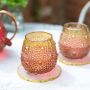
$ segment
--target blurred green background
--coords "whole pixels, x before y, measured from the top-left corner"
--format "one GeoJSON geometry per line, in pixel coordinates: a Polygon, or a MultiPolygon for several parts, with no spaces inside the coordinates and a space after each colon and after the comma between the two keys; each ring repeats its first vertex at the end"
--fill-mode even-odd
{"type": "MultiPolygon", "coordinates": [[[[21,11],[23,16],[24,22],[36,22],[45,23],[58,24],[62,24],[62,25],[67,22],[78,21],[78,19],[80,12],[82,8],[89,0],[0,0],[0,5],[1,9],[11,10],[9,9],[12,8],[10,9],[15,8],[13,9],[17,8],[21,11]]],[[[87,15],[85,19],[85,23],[89,25],[90,27],[90,10],[87,14],[87,15]]]]}

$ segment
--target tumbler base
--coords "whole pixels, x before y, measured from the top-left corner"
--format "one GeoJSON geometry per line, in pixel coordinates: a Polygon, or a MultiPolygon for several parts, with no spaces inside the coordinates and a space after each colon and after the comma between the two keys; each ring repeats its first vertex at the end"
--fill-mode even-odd
{"type": "Polygon", "coordinates": [[[54,69],[47,73],[41,74],[35,74],[27,72],[21,64],[17,69],[17,72],[19,76],[23,79],[27,81],[34,82],[45,82],[53,80],[59,77],[61,73],[61,69],[59,65],[56,65],[54,69]]]}
{"type": "Polygon", "coordinates": [[[65,64],[70,65],[81,65],[90,64],[90,52],[88,55],[82,58],[78,59],[73,59],[67,58],[60,54],[59,53],[58,59],[59,61],[65,64]]]}

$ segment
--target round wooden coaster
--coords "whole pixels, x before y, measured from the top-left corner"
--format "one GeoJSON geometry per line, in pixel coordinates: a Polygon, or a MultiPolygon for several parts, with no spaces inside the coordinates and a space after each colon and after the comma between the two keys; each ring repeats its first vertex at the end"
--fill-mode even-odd
{"type": "Polygon", "coordinates": [[[90,52],[88,55],[80,59],[73,59],[67,58],[60,54],[59,53],[58,59],[59,61],[65,64],[70,65],[81,65],[90,64],[90,52]]]}
{"type": "Polygon", "coordinates": [[[54,69],[47,73],[41,74],[36,74],[28,73],[21,64],[17,69],[17,72],[20,77],[25,80],[32,82],[45,82],[53,80],[57,78],[58,78],[61,73],[61,69],[59,65],[56,65],[56,67],[54,69]]]}

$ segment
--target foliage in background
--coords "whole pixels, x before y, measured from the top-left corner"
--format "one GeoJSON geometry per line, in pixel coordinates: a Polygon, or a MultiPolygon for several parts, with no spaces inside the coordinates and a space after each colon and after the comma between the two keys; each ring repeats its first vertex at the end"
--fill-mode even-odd
{"type": "Polygon", "coordinates": [[[0,0],[0,7],[6,6],[14,8],[17,7],[23,7],[23,8],[27,5],[28,1],[29,0],[0,0]]]}

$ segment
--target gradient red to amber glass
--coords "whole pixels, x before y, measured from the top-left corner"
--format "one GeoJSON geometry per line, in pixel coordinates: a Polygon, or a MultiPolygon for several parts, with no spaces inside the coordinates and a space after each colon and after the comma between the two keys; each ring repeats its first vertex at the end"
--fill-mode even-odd
{"type": "Polygon", "coordinates": [[[29,73],[34,73],[39,74],[46,73],[50,71],[55,67],[57,60],[57,53],[55,43],[51,34],[50,33],[42,32],[32,32],[28,34],[27,34],[23,44],[22,50],[21,59],[22,64],[26,71],[31,72],[29,73]]]}
{"type": "Polygon", "coordinates": [[[89,32],[88,27],[84,24],[72,23],[68,23],[64,25],[64,29],[61,35],[59,43],[60,50],[63,55],[68,58],[79,59],[77,58],[82,58],[88,54],[89,50],[89,32]]]}

